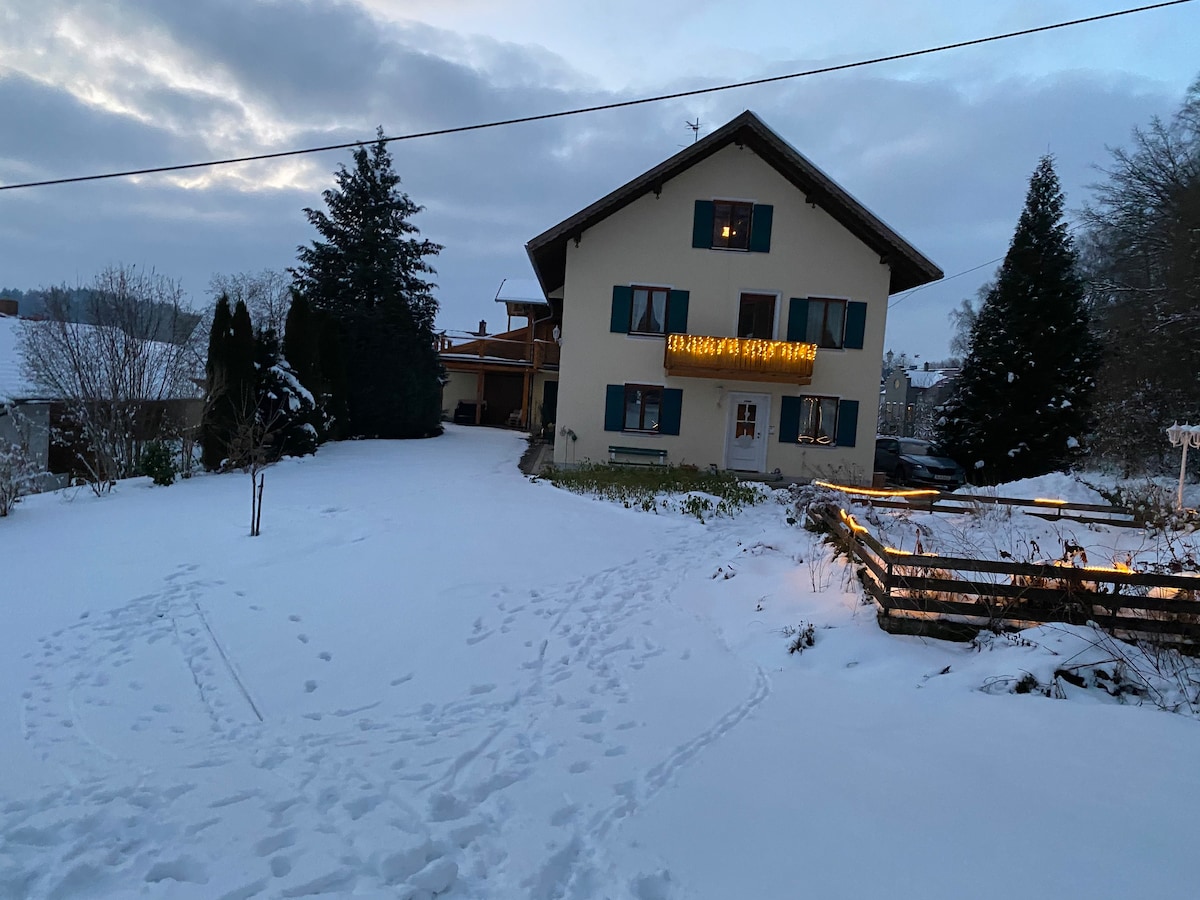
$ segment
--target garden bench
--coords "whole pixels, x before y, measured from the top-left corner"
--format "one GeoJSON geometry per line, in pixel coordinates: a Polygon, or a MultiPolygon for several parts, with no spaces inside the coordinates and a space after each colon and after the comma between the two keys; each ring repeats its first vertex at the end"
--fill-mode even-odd
{"type": "Polygon", "coordinates": [[[667,459],[667,450],[661,449],[638,447],[614,446],[610,445],[608,449],[610,462],[618,462],[629,465],[666,465],[667,459]],[[618,459],[618,457],[629,457],[645,457],[645,461],[618,459]]]}

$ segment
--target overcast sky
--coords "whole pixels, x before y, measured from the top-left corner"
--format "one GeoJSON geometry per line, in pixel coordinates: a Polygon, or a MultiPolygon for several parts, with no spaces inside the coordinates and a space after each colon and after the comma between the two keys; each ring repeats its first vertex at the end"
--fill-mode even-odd
{"type": "MultiPolygon", "coordinates": [[[[0,184],[369,139],[379,125],[389,134],[429,130],[780,74],[980,37],[1125,8],[1120,0],[913,0],[908,1],[702,0],[294,0],[107,0],[0,0],[0,184]]],[[[1200,1],[1175,7],[899,62],[629,109],[391,145],[404,190],[426,210],[415,219],[424,235],[446,246],[436,264],[442,328],[502,327],[504,309],[492,300],[502,277],[531,278],[523,243],[691,142],[687,120],[701,119],[704,134],[748,108],[952,276],[1004,255],[1038,156],[1052,151],[1072,209],[1083,205],[1111,146],[1127,143],[1132,127],[1172,113],[1199,72],[1200,1]]],[[[85,282],[108,263],[141,264],[181,280],[196,307],[207,303],[211,275],[288,266],[314,234],[301,210],[315,205],[348,151],[273,162],[97,183],[0,192],[0,286],[23,288],[85,282]]],[[[930,359],[947,354],[947,312],[992,274],[992,264],[892,301],[886,346],[930,359]]]]}

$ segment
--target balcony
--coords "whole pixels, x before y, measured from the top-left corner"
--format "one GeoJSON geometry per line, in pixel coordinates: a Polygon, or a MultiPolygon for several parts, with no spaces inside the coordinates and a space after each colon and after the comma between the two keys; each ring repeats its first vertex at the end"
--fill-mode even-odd
{"type": "Polygon", "coordinates": [[[672,333],[666,340],[664,367],[668,375],[807,385],[811,383],[813,367],[817,345],[808,343],[746,338],[721,337],[672,333]]]}

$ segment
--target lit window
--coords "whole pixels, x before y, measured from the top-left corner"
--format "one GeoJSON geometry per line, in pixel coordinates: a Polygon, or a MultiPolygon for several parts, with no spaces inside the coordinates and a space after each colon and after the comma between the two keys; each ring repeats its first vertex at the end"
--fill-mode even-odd
{"type": "Polygon", "coordinates": [[[712,248],[748,250],[750,245],[750,234],[753,204],[746,202],[722,201],[714,201],[714,226],[712,248]]]}
{"type": "Polygon", "coordinates": [[[836,423],[838,407],[838,398],[827,397],[805,396],[801,399],[798,435],[797,442],[824,445],[833,443],[836,432],[836,423]]]}

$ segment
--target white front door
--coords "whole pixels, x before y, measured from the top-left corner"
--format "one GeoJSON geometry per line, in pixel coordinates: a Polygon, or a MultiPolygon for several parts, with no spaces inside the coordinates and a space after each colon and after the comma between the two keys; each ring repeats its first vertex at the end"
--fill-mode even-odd
{"type": "Polygon", "coordinates": [[[770,395],[762,394],[730,393],[728,399],[730,420],[726,444],[726,468],[741,471],[764,472],[766,468],[767,435],[768,431],[770,395]]]}

